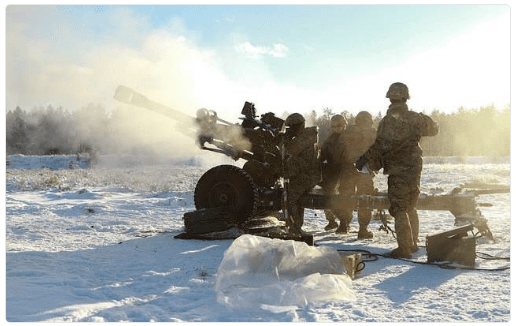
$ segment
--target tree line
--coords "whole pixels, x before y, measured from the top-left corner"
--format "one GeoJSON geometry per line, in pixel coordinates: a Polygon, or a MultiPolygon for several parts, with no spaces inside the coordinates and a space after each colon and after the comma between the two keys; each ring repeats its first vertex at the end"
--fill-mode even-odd
{"type": "MultiPolygon", "coordinates": [[[[103,154],[108,154],[130,149],[129,143],[122,141],[131,137],[131,131],[121,123],[120,109],[109,113],[102,105],[90,105],[72,113],[62,108],[42,107],[27,111],[19,107],[6,113],[6,150],[8,155],[15,154],[33,155],[76,154],[81,152],[96,151],[103,154]]],[[[461,108],[452,113],[445,113],[435,110],[429,115],[439,124],[440,132],[436,137],[423,137],[421,144],[425,156],[486,156],[497,157],[510,155],[510,107],[500,110],[492,106],[468,110],[461,108]]],[[[330,120],[335,113],[327,107],[319,115],[315,110],[304,116],[309,122],[319,127],[319,140],[321,144],[331,133],[330,120]]],[[[344,111],[339,113],[346,117],[350,125],[354,123],[355,114],[344,111]]],[[[376,128],[383,116],[379,113],[370,112],[373,116],[374,125],[376,128]]]]}

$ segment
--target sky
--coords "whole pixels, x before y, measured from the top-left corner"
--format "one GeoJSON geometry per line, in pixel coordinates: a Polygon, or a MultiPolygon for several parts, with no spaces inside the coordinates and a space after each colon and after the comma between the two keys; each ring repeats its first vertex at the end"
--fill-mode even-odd
{"type": "Polygon", "coordinates": [[[327,107],[336,113],[347,111],[354,114],[362,110],[385,114],[389,103],[385,96],[390,83],[405,82],[410,91],[409,107],[416,111],[429,113],[435,110],[451,113],[461,108],[472,109],[493,105],[500,109],[510,106],[510,22],[510,5],[247,5],[56,5],[13,5],[6,6],[6,89],[6,110],[13,110],[18,106],[24,109],[51,105],[73,111],[94,102],[113,110],[119,104],[112,98],[117,85],[125,85],[164,105],[192,115],[200,107],[216,110],[221,118],[237,118],[245,101],[254,102],[259,114],[273,112],[280,116],[286,112],[323,112],[327,107]]]}

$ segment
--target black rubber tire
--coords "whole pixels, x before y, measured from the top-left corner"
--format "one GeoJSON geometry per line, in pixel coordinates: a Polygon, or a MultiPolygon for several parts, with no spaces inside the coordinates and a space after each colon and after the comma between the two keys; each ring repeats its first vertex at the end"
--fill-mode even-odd
{"type": "Polygon", "coordinates": [[[238,167],[230,165],[221,165],[213,168],[204,173],[199,180],[196,186],[194,194],[194,200],[196,209],[214,208],[228,206],[233,207],[237,224],[242,225],[255,215],[259,202],[259,197],[258,190],[249,174],[242,169],[238,167]]]}

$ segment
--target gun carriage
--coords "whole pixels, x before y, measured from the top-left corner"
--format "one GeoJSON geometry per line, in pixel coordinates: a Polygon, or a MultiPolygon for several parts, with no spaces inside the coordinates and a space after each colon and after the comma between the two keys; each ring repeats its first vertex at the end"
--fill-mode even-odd
{"type": "MultiPolygon", "coordinates": [[[[208,170],[198,180],[194,193],[194,200],[196,211],[186,213],[184,217],[185,229],[184,238],[206,238],[208,234],[227,231],[235,226],[244,233],[263,233],[266,228],[259,221],[272,216],[281,222],[282,216],[281,211],[285,205],[283,181],[285,177],[283,169],[283,160],[281,148],[284,133],[282,129],[284,120],[269,112],[258,117],[253,103],[245,102],[241,112],[243,122],[233,124],[219,118],[216,112],[205,109],[199,109],[195,118],[155,102],[127,87],[120,85],[115,91],[114,98],[122,103],[134,105],[157,112],[178,122],[178,130],[195,139],[196,145],[201,149],[225,155],[235,160],[246,160],[242,168],[232,165],[219,165],[208,170]]],[[[455,216],[456,225],[465,222],[475,225],[482,234],[492,238],[485,218],[483,218],[478,207],[490,204],[478,204],[475,198],[476,194],[471,192],[458,192],[447,195],[421,195],[418,204],[419,210],[448,210],[455,216]]],[[[315,190],[304,195],[299,201],[304,208],[321,209],[337,207],[342,201],[341,195],[322,195],[315,190]]],[[[386,194],[380,193],[374,196],[356,196],[356,206],[366,206],[372,209],[385,210],[389,208],[389,202],[386,194]]],[[[266,232],[266,235],[279,237],[277,232],[266,232]]]]}

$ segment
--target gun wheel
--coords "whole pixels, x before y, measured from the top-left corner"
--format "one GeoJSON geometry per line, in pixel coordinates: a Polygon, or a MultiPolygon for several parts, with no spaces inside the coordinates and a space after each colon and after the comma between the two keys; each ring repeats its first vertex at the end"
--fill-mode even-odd
{"type": "Polygon", "coordinates": [[[194,194],[194,200],[196,209],[213,208],[232,206],[234,210],[237,223],[242,224],[252,218],[256,213],[259,201],[258,191],[250,175],[242,169],[231,165],[220,165],[209,170],[201,176],[196,186],[194,194]]]}

